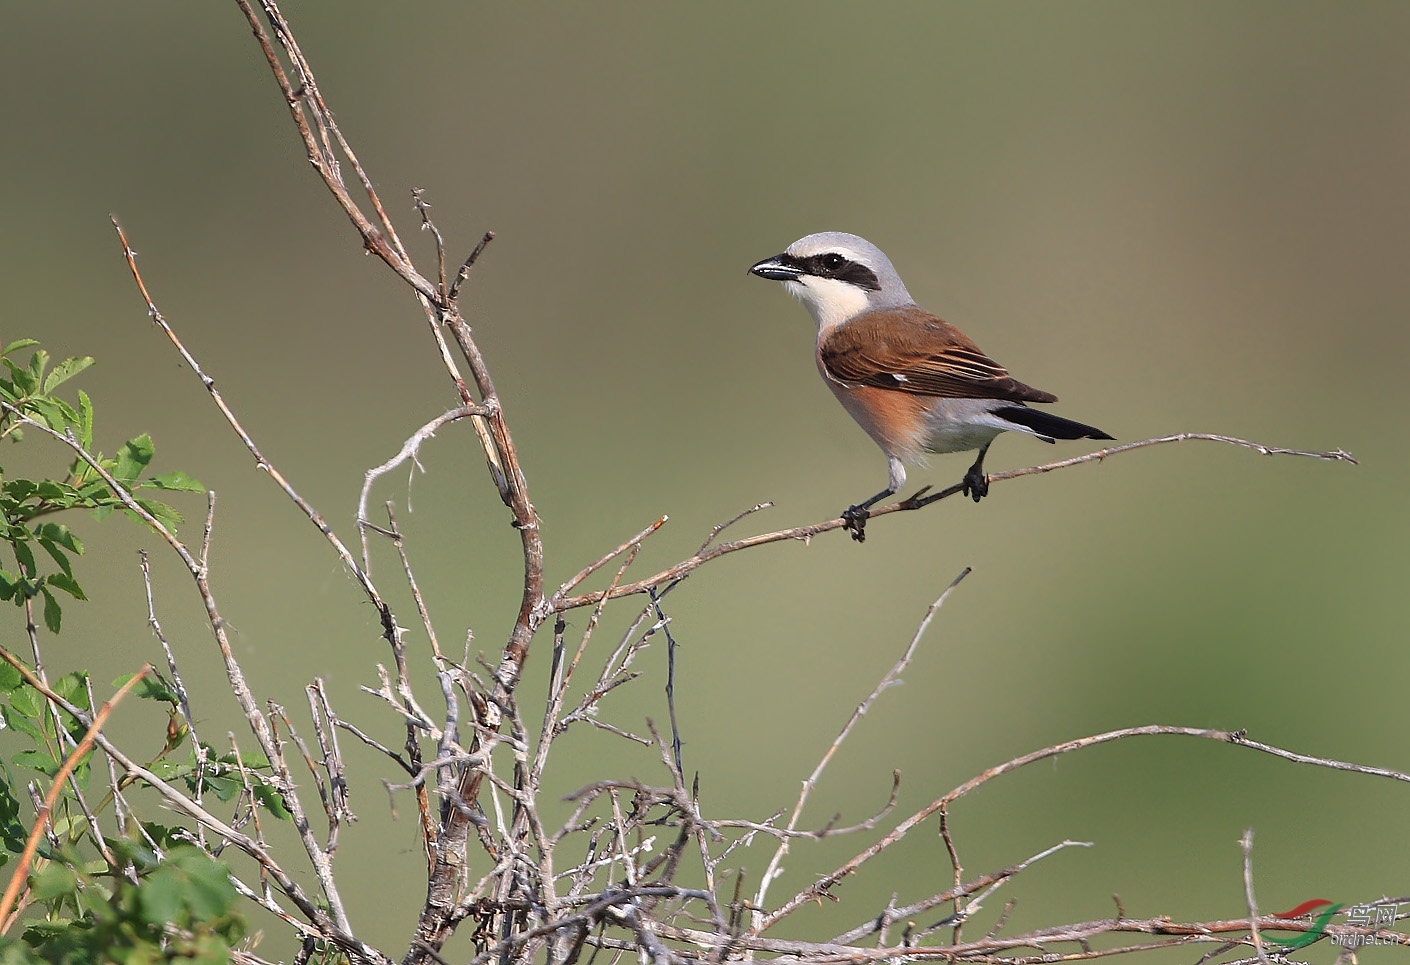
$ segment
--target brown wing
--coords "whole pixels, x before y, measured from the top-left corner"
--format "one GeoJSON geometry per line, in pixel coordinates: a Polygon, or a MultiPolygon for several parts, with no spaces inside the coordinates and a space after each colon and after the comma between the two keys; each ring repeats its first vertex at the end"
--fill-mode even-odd
{"type": "Polygon", "coordinates": [[[824,337],[817,351],[826,372],[838,382],[891,389],[925,396],[959,398],[988,398],[1027,402],[1057,402],[1057,397],[1014,380],[1004,368],[986,356],[971,340],[951,324],[920,309],[910,308],[873,310],[840,325],[824,337]]]}

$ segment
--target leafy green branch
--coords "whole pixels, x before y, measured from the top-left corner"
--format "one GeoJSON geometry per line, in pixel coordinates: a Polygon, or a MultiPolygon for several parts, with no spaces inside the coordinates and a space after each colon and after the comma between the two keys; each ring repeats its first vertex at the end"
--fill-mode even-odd
{"type": "MultiPolygon", "coordinates": [[[[63,611],[53,591],[58,590],[79,601],[87,597],[74,575],[71,557],[83,554],[83,544],[67,525],[46,518],[67,510],[87,509],[100,521],[117,508],[137,519],[92,465],[75,458],[61,479],[10,478],[0,463],[0,539],[9,544],[17,568],[0,570],[0,598],[21,606],[38,596],[43,598],[43,620],[49,632],[60,632],[63,611]],[[34,547],[39,547],[56,568],[43,573],[34,547]]],[[[76,441],[119,484],[130,491],[145,489],[184,492],[204,492],[204,486],[180,470],[142,478],[155,453],[151,437],[141,434],[125,442],[111,458],[93,450],[94,408],[89,396],[79,389],[76,405],[54,394],[59,387],[95,363],[91,357],[72,357],[49,367],[50,357],[43,349],[36,349],[24,366],[11,356],[39,344],[35,339],[21,339],[0,348],[0,361],[6,377],[0,377],[0,439],[23,440],[25,418],[76,441]]],[[[183,521],[181,514],[164,502],[134,495],[138,504],[170,529],[183,521]]]]}

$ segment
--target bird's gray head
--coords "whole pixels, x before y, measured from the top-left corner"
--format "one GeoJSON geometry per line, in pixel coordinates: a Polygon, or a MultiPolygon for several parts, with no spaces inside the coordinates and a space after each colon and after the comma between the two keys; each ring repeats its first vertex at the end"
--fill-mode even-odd
{"type": "Polygon", "coordinates": [[[805,304],[821,329],[827,329],[869,310],[915,304],[891,262],[879,248],[859,236],[841,232],[821,232],[798,239],[781,254],[762,260],[751,267],[751,273],[767,279],[781,281],[789,292],[805,304]]]}

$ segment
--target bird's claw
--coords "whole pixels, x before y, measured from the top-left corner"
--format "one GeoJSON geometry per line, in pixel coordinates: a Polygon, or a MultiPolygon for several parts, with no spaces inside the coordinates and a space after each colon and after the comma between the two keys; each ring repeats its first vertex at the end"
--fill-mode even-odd
{"type": "Polygon", "coordinates": [[[962,480],[962,495],[971,496],[977,504],[989,492],[989,484],[987,475],[975,467],[971,467],[962,480]]]}
{"type": "Polygon", "coordinates": [[[853,540],[859,542],[866,542],[865,526],[870,514],[869,509],[859,505],[852,505],[840,515],[843,522],[843,529],[850,532],[853,540]]]}

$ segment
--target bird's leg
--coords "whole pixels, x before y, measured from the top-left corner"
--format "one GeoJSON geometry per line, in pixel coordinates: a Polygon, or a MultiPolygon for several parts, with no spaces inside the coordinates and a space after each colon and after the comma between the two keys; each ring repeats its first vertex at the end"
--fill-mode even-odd
{"type": "Polygon", "coordinates": [[[869,509],[878,502],[894,494],[895,489],[887,488],[861,503],[852,505],[841,514],[844,524],[843,528],[851,533],[853,540],[860,542],[865,542],[865,524],[869,517],[869,509]]]}
{"type": "Polygon", "coordinates": [[[904,487],[906,479],[904,464],[895,456],[887,452],[888,466],[888,487],[865,501],[850,507],[841,514],[844,524],[844,529],[850,532],[854,541],[865,542],[865,525],[870,514],[869,509],[878,502],[894,494],[904,487]]]}
{"type": "Polygon", "coordinates": [[[962,495],[971,496],[977,504],[988,493],[989,485],[987,477],[983,470],[983,460],[993,440],[981,448],[975,462],[967,471],[962,481],[962,495]]]}

